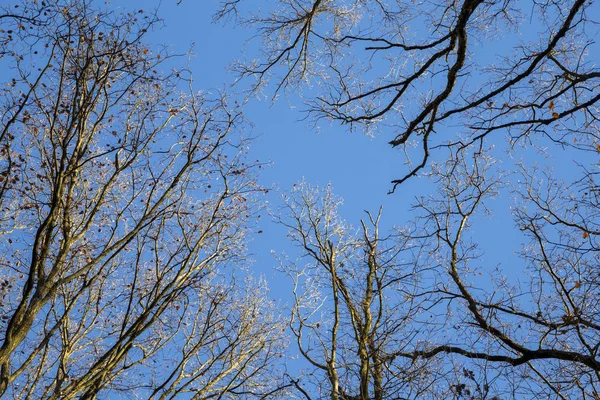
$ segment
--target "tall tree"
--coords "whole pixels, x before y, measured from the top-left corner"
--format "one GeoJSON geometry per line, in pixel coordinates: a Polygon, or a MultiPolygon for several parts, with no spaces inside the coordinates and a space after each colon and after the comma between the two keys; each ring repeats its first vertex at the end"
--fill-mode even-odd
{"type": "Polygon", "coordinates": [[[419,332],[415,320],[423,311],[423,304],[419,296],[422,276],[427,272],[419,270],[420,266],[412,262],[411,252],[420,248],[411,246],[403,231],[381,236],[379,230],[381,211],[376,216],[368,213],[357,232],[339,217],[338,210],[341,200],[334,195],[330,186],[321,190],[302,182],[289,194],[278,221],[288,228],[288,236],[297,250],[281,260],[281,268],[293,281],[293,301],[290,328],[306,367],[303,374],[294,381],[295,387],[308,399],[328,398],[333,400],[411,398],[423,398],[437,394],[443,397],[448,394],[450,384],[440,394],[433,383],[441,380],[440,371],[433,363],[394,356],[396,349],[407,345],[419,332]]]}
{"type": "Polygon", "coordinates": [[[185,69],[160,72],[172,66],[172,58],[166,51],[145,45],[143,35],[157,23],[157,16],[139,11],[121,15],[95,6],[87,0],[66,0],[55,2],[23,2],[3,7],[0,17],[0,43],[5,81],[1,92],[0,157],[0,397],[49,399],[90,398],[110,393],[161,399],[184,394],[196,398],[224,398],[262,396],[273,389],[275,358],[281,354],[281,329],[262,282],[244,280],[232,266],[245,265],[244,244],[247,223],[254,213],[252,199],[259,189],[252,178],[252,166],[245,162],[241,110],[228,104],[225,96],[211,96],[193,92],[191,76],[185,69]]]}
{"type": "MultiPolygon", "coordinates": [[[[410,349],[399,349],[395,356],[430,359],[451,355],[450,360],[458,360],[465,374],[455,385],[456,392],[467,398],[476,392],[503,397],[542,398],[574,398],[593,399],[598,397],[600,381],[600,329],[597,298],[600,294],[597,266],[598,254],[597,234],[598,210],[596,173],[584,173],[584,178],[558,179],[552,171],[525,167],[511,173],[516,179],[504,175],[492,156],[478,151],[449,159],[436,174],[440,191],[438,195],[418,200],[420,219],[412,236],[423,250],[418,264],[433,266],[440,271],[426,296],[432,314],[419,325],[434,324],[444,330],[429,333],[410,349]],[[505,253],[497,265],[484,252],[482,228],[487,224],[501,225],[480,217],[490,212],[491,200],[507,189],[516,200],[512,208],[513,230],[502,229],[521,238],[522,244],[514,249],[518,256],[507,262],[505,253]]],[[[491,233],[496,246],[512,249],[501,241],[508,239],[491,233]]]]}

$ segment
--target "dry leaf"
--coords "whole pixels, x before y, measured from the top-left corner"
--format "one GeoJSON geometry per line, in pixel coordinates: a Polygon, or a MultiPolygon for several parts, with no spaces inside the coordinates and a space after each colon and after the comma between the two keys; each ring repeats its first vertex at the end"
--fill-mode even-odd
{"type": "Polygon", "coordinates": [[[577,288],[580,288],[582,286],[581,283],[582,282],[577,281],[576,283],[575,281],[575,286],[573,287],[577,288]]]}
{"type": "Polygon", "coordinates": [[[549,105],[548,103],[548,107],[551,111],[554,107],[554,102],[552,101],[550,101],[549,105]]]}
{"type": "Polygon", "coordinates": [[[582,238],[584,238],[584,239],[588,237],[589,236],[587,232],[585,231],[584,230],[582,234],[582,238]]]}
{"type": "Polygon", "coordinates": [[[555,112],[553,112],[552,115],[554,119],[555,119],[559,118],[559,114],[555,112]]]}

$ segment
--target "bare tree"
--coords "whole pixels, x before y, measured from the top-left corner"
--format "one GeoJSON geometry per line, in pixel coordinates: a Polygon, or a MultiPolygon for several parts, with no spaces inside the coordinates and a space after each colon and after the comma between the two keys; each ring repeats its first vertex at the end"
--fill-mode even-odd
{"type": "Polygon", "coordinates": [[[294,381],[296,387],[305,399],[361,400],[374,399],[443,397],[449,393],[449,384],[439,391],[440,385],[433,384],[443,379],[442,370],[436,368],[434,362],[423,362],[411,357],[396,357],[396,349],[406,347],[419,334],[416,320],[426,310],[420,297],[422,281],[427,272],[412,262],[414,249],[402,231],[380,237],[379,228],[381,209],[377,215],[368,214],[357,233],[336,215],[340,200],[333,195],[330,187],[321,190],[303,183],[295,188],[287,199],[279,221],[289,229],[289,237],[298,250],[298,258],[281,258],[281,269],[292,278],[294,299],[290,327],[301,355],[307,365],[304,375],[294,381]]]}
{"type": "MultiPolygon", "coordinates": [[[[582,0],[562,2],[544,1],[531,3],[489,2],[474,0],[443,2],[413,2],[397,0],[280,0],[276,6],[254,15],[241,15],[242,20],[256,28],[263,39],[262,56],[257,61],[239,64],[240,74],[257,78],[256,88],[262,88],[274,76],[275,95],[281,90],[306,84],[311,88],[304,91],[309,112],[317,119],[324,118],[368,130],[378,130],[390,136],[390,145],[405,149],[409,166],[406,173],[393,181],[393,189],[410,177],[422,172],[433,155],[435,150],[448,146],[458,149],[471,143],[482,144],[485,138],[507,133],[512,143],[529,141],[573,147],[592,152],[598,139],[597,130],[589,127],[597,124],[598,82],[600,75],[593,48],[600,13],[595,3],[582,0]]],[[[219,16],[232,15],[242,1],[225,1],[219,16]]]]}
{"type": "Polygon", "coordinates": [[[274,390],[277,377],[275,367],[282,350],[281,326],[262,282],[242,279],[243,273],[230,266],[243,266],[247,222],[255,212],[251,199],[261,191],[252,179],[252,165],[244,161],[245,140],[241,128],[242,116],[238,107],[229,105],[225,96],[193,93],[190,73],[182,69],[164,73],[172,58],[166,51],[145,46],[143,36],[158,20],[156,16],[139,11],[123,15],[101,9],[84,0],[52,2],[24,2],[3,8],[0,42],[4,70],[13,73],[2,89],[0,136],[0,378],[0,395],[16,398],[94,398],[108,393],[162,399],[185,395],[190,398],[263,397],[274,390]]]}
{"type": "Polygon", "coordinates": [[[429,319],[443,328],[444,335],[430,335],[409,351],[399,350],[397,356],[431,359],[446,354],[459,356],[466,375],[456,387],[464,393],[469,384],[494,395],[528,398],[571,398],[596,399],[600,392],[600,330],[598,309],[597,232],[598,211],[596,174],[586,172],[583,178],[561,181],[550,172],[525,167],[513,173],[520,178],[514,185],[500,174],[491,157],[480,152],[476,152],[451,159],[436,173],[443,195],[422,200],[417,206],[422,211],[419,235],[425,255],[419,263],[439,266],[447,278],[441,274],[430,292],[429,303],[436,304],[429,319]],[[519,253],[518,265],[501,269],[490,264],[480,248],[481,236],[473,234],[474,226],[483,224],[471,222],[486,210],[489,199],[504,189],[510,190],[515,198],[513,235],[520,234],[525,241],[519,253]],[[479,278],[482,273],[490,280],[479,278]]]}

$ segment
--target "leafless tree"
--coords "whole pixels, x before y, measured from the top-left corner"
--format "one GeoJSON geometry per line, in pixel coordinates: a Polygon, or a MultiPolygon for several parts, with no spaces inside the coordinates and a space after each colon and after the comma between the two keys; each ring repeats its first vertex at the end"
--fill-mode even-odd
{"type": "Polygon", "coordinates": [[[415,322],[424,311],[424,304],[419,296],[426,271],[411,262],[415,255],[406,235],[400,232],[380,237],[379,228],[381,209],[378,215],[367,214],[367,219],[361,222],[361,228],[356,232],[337,215],[340,200],[333,195],[330,187],[319,189],[302,182],[295,188],[287,199],[279,221],[289,229],[289,237],[298,250],[298,258],[289,256],[281,258],[281,269],[292,278],[294,299],[290,326],[302,358],[308,365],[303,375],[293,382],[304,399],[330,398],[335,400],[409,398],[433,398],[435,394],[443,397],[449,393],[449,384],[441,392],[437,391],[443,370],[437,369],[433,362],[407,357],[396,357],[396,349],[406,347],[419,333],[415,322]]]}
{"type": "Polygon", "coordinates": [[[245,161],[242,116],[238,106],[229,105],[225,96],[194,93],[190,75],[184,70],[169,70],[174,59],[164,50],[145,46],[143,37],[158,21],[156,16],[139,11],[122,15],[96,7],[88,0],[68,0],[55,2],[31,1],[3,7],[0,18],[0,51],[4,75],[0,104],[0,395],[12,398],[87,399],[113,395],[162,399],[183,395],[187,398],[263,397],[273,392],[277,381],[276,365],[282,350],[281,326],[262,281],[248,280],[238,267],[246,264],[244,247],[247,224],[254,214],[253,198],[261,192],[253,180],[253,166],[245,161]]]}
{"type": "MultiPolygon", "coordinates": [[[[405,149],[409,166],[406,172],[393,181],[393,189],[410,177],[422,172],[438,149],[449,146],[459,149],[472,143],[482,144],[486,138],[507,135],[513,143],[529,141],[573,147],[594,152],[599,133],[589,126],[597,124],[600,71],[594,58],[599,10],[597,4],[588,1],[486,2],[480,0],[416,2],[397,0],[281,0],[265,11],[239,17],[257,30],[262,38],[262,56],[252,62],[239,64],[240,74],[257,78],[255,88],[263,88],[270,81],[275,83],[274,96],[281,90],[306,84],[305,94],[309,112],[317,119],[323,118],[356,127],[379,131],[390,136],[390,145],[405,149]]],[[[219,15],[231,15],[242,1],[226,1],[219,15]]]]}
{"type": "Polygon", "coordinates": [[[514,185],[496,170],[492,157],[478,152],[471,154],[472,160],[464,154],[447,162],[437,174],[443,195],[422,200],[418,206],[422,212],[421,235],[425,257],[420,262],[430,265],[437,264],[449,279],[440,276],[429,301],[438,305],[430,310],[441,311],[433,315],[444,329],[444,335],[430,336],[411,351],[399,351],[397,355],[429,359],[445,354],[456,355],[470,360],[473,368],[465,367],[465,381],[475,381],[473,369],[483,371],[486,391],[493,385],[496,394],[503,393],[509,397],[548,398],[598,398],[600,382],[600,330],[598,308],[598,248],[596,238],[598,217],[597,186],[594,173],[584,173],[584,179],[560,180],[547,171],[526,167],[513,173],[519,177],[514,185]],[[513,234],[522,236],[524,240],[516,266],[498,268],[485,261],[479,246],[482,237],[473,234],[474,219],[485,211],[489,200],[503,189],[509,189],[515,198],[513,234]],[[479,277],[482,273],[488,276],[489,282],[479,277]]]}

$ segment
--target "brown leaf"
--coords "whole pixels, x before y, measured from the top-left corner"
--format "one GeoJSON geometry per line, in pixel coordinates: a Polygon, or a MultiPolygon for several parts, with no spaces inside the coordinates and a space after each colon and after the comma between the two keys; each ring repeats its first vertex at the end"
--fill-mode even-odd
{"type": "Polygon", "coordinates": [[[548,103],[548,108],[551,110],[553,110],[554,106],[554,102],[552,101],[550,101],[549,105],[548,103]]]}
{"type": "Polygon", "coordinates": [[[589,236],[587,232],[588,231],[583,231],[582,235],[582,239],[583,237],[584,239],[588,237],[589,236]]]}
{"type": "Polygon", "coordinates": [[[552,116],[554,119],[558,119],[559,118],[559,114],[555,112],[552,112],[552,116]]]}

